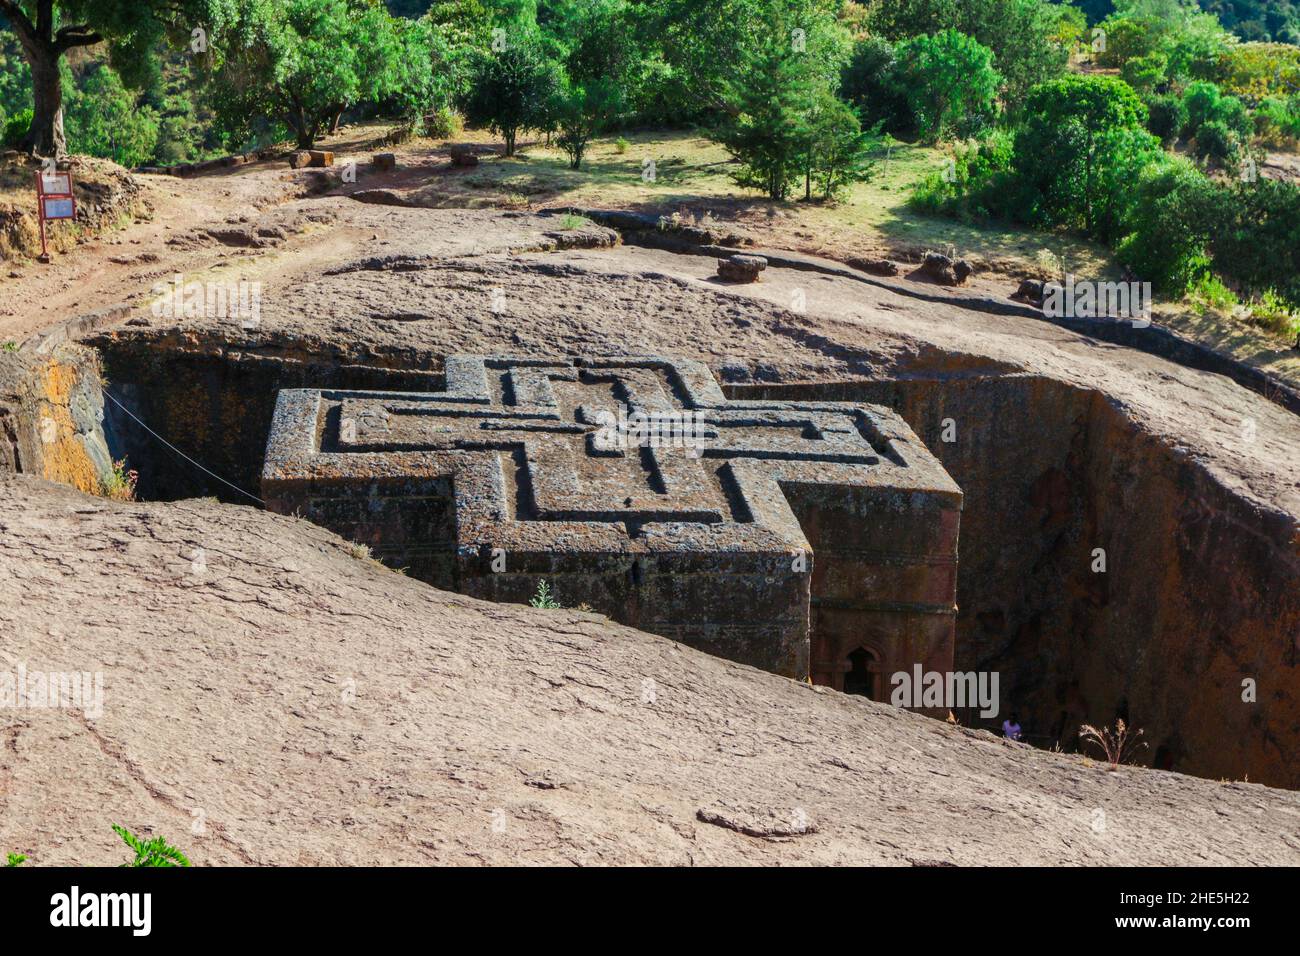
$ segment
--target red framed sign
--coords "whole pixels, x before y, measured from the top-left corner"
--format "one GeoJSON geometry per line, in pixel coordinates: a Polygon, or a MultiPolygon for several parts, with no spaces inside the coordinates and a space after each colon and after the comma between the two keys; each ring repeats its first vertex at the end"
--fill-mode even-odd
{"type": "Polygon", "coordinates": [[[49,221],[68,220],[74,219],[76,214],[76,204],[72,189],[72,177],[70,172],[48,171],[36,171],[36,185],[38,201],[38,209],[42,247],[41,261],[49,261],[45,223],[49,221]]]}

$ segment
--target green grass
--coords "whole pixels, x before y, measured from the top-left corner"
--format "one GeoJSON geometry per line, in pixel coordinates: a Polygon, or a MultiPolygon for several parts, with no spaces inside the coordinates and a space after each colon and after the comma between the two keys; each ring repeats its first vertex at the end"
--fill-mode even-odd
{"type": "MultiPolygon", "coordinates": [[[[985,267],[1013,273],[1032,271],[1044,248],[1065,256],[1078,274],[1109,271],[1110,258],[1103,248],[1086,242],[1009,226],[976,227],[917,213],[906,204],[913,187],[928,175],[943,168],[948,154],[933,148],[904,144],[879,150],[874,180],[852,186],[842,202],[831,204],[798,201],[775,202],[736,185],[730,174],[737,168],[724,148],[693,132],[653,132],[629,134],[593,141],[580,171],[570,170],[563,152],[538,142],[527,144],[515,158],[485,157],[472,173],[440,177],[429,184],[438,197],[429,205],[484,205],[630,209],[661,214],[682,211],[698,217],[705,213],[753,232],[760,242],[841,259],[870,252],[891,252],[915,255],[927,250],[946,250],[984,259],[985,267]]],[[[481,131],[467,131],[461,140],[484,143],[488,136],[481,131]]]]}

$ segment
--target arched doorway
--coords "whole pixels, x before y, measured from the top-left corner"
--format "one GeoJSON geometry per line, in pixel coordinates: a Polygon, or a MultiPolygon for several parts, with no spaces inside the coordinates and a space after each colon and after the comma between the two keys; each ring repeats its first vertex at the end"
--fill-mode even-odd
{"type": "Polygon", "coordinates": [[[877,683],[880,670],[879,659],[876,653],[860,646],[848,655],[846,669],[843,676],[843,693],[854,694],[877,700],[877,683]]]}

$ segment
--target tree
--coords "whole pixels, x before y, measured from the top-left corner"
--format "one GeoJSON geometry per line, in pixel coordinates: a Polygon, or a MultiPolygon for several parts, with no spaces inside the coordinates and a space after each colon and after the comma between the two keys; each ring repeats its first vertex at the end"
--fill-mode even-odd
{"type": "Polygon", "coordinates": [[[125,89],[115,72],[105,63],[98,63],[86,72],[80,87],[68,96],[66,122],[68,138],[77,152],[109,158],[123,166],[131,167],[143,164],[153,157],[159,134],[159,116],[151,107],[138,105],[135,96],[125,89]]]}
{"type": "Polygon", "coordinates": [[[43,0],[0,0],[0,11],[17,35],[33,78],[33,117],[30,129],[19,146],[37,155],[60,157],[66,154],[60,62],[70,50],[108,42],[112,65],[128,86],[136,86],[146,78],[151,62],[148,53],[165,39],[190,42],[193,30],[204,30],[209,35],[222,26],[232,13],[233,0],[43,0]]]}
{"type": "Polygon", "coordinates": [[[1109,159],[1105,149],[1114,142],[1107,135],[1113,132],[1141,128],[1147,119],[1146,109],[1130,87],[1117,78],[1096,76],[1067,76],[1041,85],[1030,92],[1024,107],[1025,122],[1016,137],[1014,166],[1034,196],[1038,217],[1054,224],[1080,227],[1091,235],[1098,224],[1095,215],[1099,169],[1109,159]]]}
{"type": "Polygon", "coordinates": [[[254,137],[259,119],[281,122],[293,132],[300,149],[312,148],[317,137],[335,125],[343,111],[360,102],[374,102],[396,93],[401,82],[402,40],[409,35],[400,31],[381,4],[367,0],[240,0],[238,14],[226,35],[214,76],[213,102],[228,140],[239,141],[254,137]]]}
{"type": "Polygon", "coordinates": [[[867,36],[855,42],[851,57],[841,76],[840,93],[857,109],[861,122],[873,126],[880,121],[891,134],[907,135],[915,131],[915,120],[900,73],[896,49],[888,40],[877,36],[867,36]]]}
{"type": "Polygon", "coordinates": [[[857,111],[825,88],[819,96],[809,117],[805,183],[805,199],[811,199],[814,183],[823,200],[830,201],[839,197],[851,183],[870,180],[876,164],[868,159],[868,153],[878,140],[879,126],[867,131],[863,131],[857,111]]]}
{"type": "Polygon", "coordinates": [[[591,79],[584,85],[572,85],[566,80],[559,91],[554,112],[558,133],[556,144],[569,156],[571,169],[579,170],[589,141],[616,119],[623,107],[623,94],[611,79],[591,79]]]}
{"type": "Polygon", "coordinates": [[[872,32],[893,41],[955,29],[992,50],[1002,81],[1002,96],[1012,106],[1018,105],[1031,87],[1064,73],[1070,52],[1060,38],[1062,18],[1058,8],[1041,0],[889,0],[873,5],[870,21],[872,32]]]}
{"type": "Polygon", "coordinates": [[[903,43],[898,52],[908,98],[916,115],[918,128],[923,138],[932,143],[955,131],[959,125],[977,125],[992,118],[996,94],[1002,79],[993,66],[993,52],[972,38],[954,30],[946,30],[933,36],[918,37],[903,43]]]}
{"type": "Polygon", "coordinates": [[[511,39],[503,51],[481,55],[472,84],[472,91],[466,103],[466,114],[471,121],[485,125],[505,141],[505,156],[514,156],[518,132],[522,129],[540,129],[552,120],[562,77],[557,65],[544,57],[535,38],[511,39]]]}
{"type": "Polygon", "coordinates": [[[773,200],[784,200],[795,181],[802,175],[810,191],[810,142],[815,137],[816,113],[833,96],[849,54],[849,37],[826,8],[796,0],[767,0],[753,14],[741,45],[728,59],[728,68],[718,92],[725,118],[713,134],[743,165],[733,177],[742,186],[761,189],[773,200]]]}
{"type": "Polygon", "coordinates": [[[1119,244],[1119,258],[1159,290],[1180,295],[1196,279],[1206,273],[1209,264],[1208,247],[1221,205],[1220,190],[1187,160],[1172,158],[1148,167],[1137,181],[1133,205],[1127,217],[1128,236],[1119,244]]]}

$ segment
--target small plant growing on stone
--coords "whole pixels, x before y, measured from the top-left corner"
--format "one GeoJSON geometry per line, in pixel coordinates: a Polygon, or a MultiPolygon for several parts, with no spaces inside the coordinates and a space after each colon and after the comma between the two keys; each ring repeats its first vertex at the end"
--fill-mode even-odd
{"type": "Polygon", "coordinates": [[[573,214],[566,214],[561,219],[560,228],[563,230],[574,230],[582,228],[585,223],[583,217],[573,214]]]}
{"type": "Polygon", "coordinates": [[[3,351],[10,352],[17,352],[18,347],[17,343],[12,341],[5,341],[0,347],[3,351]]]}
{"type": "Polygon", "coordinates": [[[1117,719],[1113,730],[1109,727],[1097,728],[1091,725],[1081,725],[1079,733],[1082,744],[1092,744],[1099,748],[1112,769],[1131,761],[1139,749],[1146,747],[1146,743],[1139,740],[1144,732],[1140,729],[1133,732],[1123,719],[1117,719]]]}
{"type": "Polygon", "coordinates": [[[126,468],[126,459],[113,460],[111,474],[101,482],[103,496],[118,501],[134,501],[137,481],[139,476],[136,470],[126,468]]]}
{"type": "Polygon", "coordinates": [[[161,835],[145,841],[124,827],[115,824],[111,827],[136,854],[134,861],[121,865],[127,867],[190,867],[190,861],[179,849],[170,845],[161,835]]]}
{"type": "Polygon", "coordinates": [[[5,866],[7,868],[17,867],[26,861],[27,858],[24,854],[11,853],[7,854],[5,866]]]}
{"type": "Polygon", "coordinates": [[[536,592],[533,598],[529,602],[532,607],[540,609],[559,609],[563,606],[555,600],[550,587],[544,579],[539,584],[536,592]]]}

